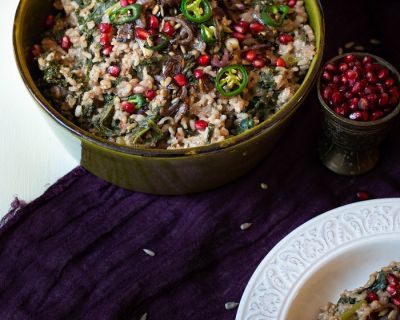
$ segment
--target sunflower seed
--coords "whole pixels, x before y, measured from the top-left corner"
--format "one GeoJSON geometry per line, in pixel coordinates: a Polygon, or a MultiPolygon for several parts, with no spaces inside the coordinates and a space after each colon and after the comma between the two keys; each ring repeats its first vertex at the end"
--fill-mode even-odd
{"type": "Polygon", "coordinates": [[[347,49],[348,49],[352,48],[355,44],[355,42],[349,42],[347,43],[343,46],[347,49]]]}
{"type": "Polygon", "coordinates": [[[144,253],[145,253],[150,256],[153,257],[156,255],[155,252],[154,252],[151,250],[147,249],[143,249],[144,253]]]}
{"type": "Polygon", "coordinates": [[[263,190],[267,190],[268,189],[268,185],[265,183],[261,183],[261,185],[260,185],[263,190]]]}
{"type": "Polygon", "coordinates": [[[252,223],[245,223],[241,225],[240,228],[240,229],[244,231],[245,230],[249,229],[252,225],[252,223]]]}
{"type": "Polygon", "coordinates": [[[147,313],[145,313],[145,315],[144,313],[140,319],[141,320],[147,320],[147,313]]]}
{"type": "Polygon", "coordinates": [[[363,46],[355,46],[354,49],[358,51],[364,51],[365,49],[365,47],[363,46]]]}
{"type": "Polygon", "coordinates": [[[231,310],[236,308],[239,304],[240,303],[232,302],[228,302],[226,303],[225,304],[225,309],[227,310],[231,310]]]}
{"type": "Polygon", "coordinates": [[[381,41],[377,39],[372,39],[374,38],[370,39],[370,43],[373,45],[377,45],[381,44],[381,41]]]}
{"type": "Polygon", "coordinates": [[[339,48],[338,49],[338,53],[339,55],[343,54],[344,51],[342,47],[341,47],[339,48]]]}

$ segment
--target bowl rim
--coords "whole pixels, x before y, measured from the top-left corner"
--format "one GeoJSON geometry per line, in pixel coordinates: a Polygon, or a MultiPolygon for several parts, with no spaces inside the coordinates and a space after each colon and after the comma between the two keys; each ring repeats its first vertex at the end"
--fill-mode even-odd
{"type": "Polygon", "coordinates": [[[369,56],[373,58],[380,64],[386,67],[393,73],[396,78],[399,85],[400,85],[400,73],[391,63],[384,59],[376,55],[365,52],[351,52],[338,55],[326,61],[326,62],[321,69],[318,75],[317,84],[318,98],[322,106],[324,111],[326,112],[333,118],[339,122],[352,126],[361,128],[378,126],[390,121],[396,117],[397,117],[400,112],[400,101],[391,113],[377,120],[373,121],[358,121],[349,119],[339,115],[334,112],[326,103],[323,98],[321,93],[322,79],[322,73],[324,72],[324,68],[327,64],[336,62],[349,55],[354,55],[358,57],[362,57],[369,56]]]}
{"type": "Polygon", "coordinates": [[[112,151],[131,155],[153,157],[181,157],[213,153],[226,148],[233,147],[257,137],[266,131],[274,128],[293,113],[305,99],[312,88],[317,78],[323,60],[325,45],[325,21],[322,6],[320,0],[310,0],[312,4],[317,10],[317,21],[314,23],[319,26],[320,39],[316,46],[316,52],[310,68],[305,78],[293,97],[275,114],[263,122],[239,135],[230,137],[223,141],[204,146],[178,149],[154,149],[137,146],[124,146],[107,140],[82,129],[74,123],[66,118],[45,98],[33,79],[23,55],[24,49],[18,41],[19,30],[21,23],[23,7],[29,0],[20,0],[15,14],[12,38],[14,53],[14,57],[21,77],[27,89],[38,105],[42,110],[62,127],[71,133],[81,141],[91,143],[99,147],[112,151]]]}

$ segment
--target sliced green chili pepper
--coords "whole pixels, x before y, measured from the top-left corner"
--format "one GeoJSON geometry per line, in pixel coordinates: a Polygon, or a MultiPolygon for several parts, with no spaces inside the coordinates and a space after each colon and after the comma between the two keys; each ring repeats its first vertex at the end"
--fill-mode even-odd
{"type": "Polygon", "coordinates": [[[227,66],[221,69],[218,73],[215,82],[217,90],[221,93],[221,95],[226,97],[230,97],[238,95],[247,87],[248,81],[248,74],[246,70],[243,66],[239,65],[230,65],[232,66],[227,66]]]}
{"type": "Polygon", "coordinates": [[[209,27],[203,24],[201,26],[201,35],[203,39],[206,44],[211,45],[216,42],[216,35],[215,37],[216,28],[213,26],[209,26],[209,27]]]}
{"type": "Polygon", "coordinates": [[[350,309],[343,313],[340,317],[341,320],[351,320],[352,318],[356,313],[363,305],[367,304],[368,303],[364,300],[362,300],[353,305],[350,309]]]}
{"type": "Polygon", "coordinates": [[[156,35],[152,35],[148,38],[153,45],[154,46],[149,46],[147,42],[144,44],[145,48],[155,51],[160,51],[165,48],[166,48],[169,42],[169,41],[168,37],[162,34],[158,34],[156,35]]]}
{"type": "Polygon", "coordinates": [[[269,5],[263,10],[261,14],[261,18],[264,23],[264,24],[268,25],[272,27],[278,27],[282,26],[283,23],[289,12],[289,7],[286,5],[269,5]]]}
{"type": "Polygon", "coordinates": [[[108,12],[109,18],[112,23],[120,25],[132,22],[136,20],[140,17],[142,8],[142,6],[138,4],[133,4],[125,7],[121,7],[119,6],[117,7],[113,10],[108,12]]]}
{"type": "Polygon", "coordinates": [[[146,104],[147,103],[145,97],[141,94],[136,94],[128,98],[128,101],[136,105],[137,108],[139,109],[143,108],[146,104]]]}
{"type": "Polygon", "coordinates": [[[207,0],[183,0],[181,3],[181,10],[184,16],[191,22],[198,23],[202,23],[208,21],[212,16],[212,8],[210,2],[207,0]]]}

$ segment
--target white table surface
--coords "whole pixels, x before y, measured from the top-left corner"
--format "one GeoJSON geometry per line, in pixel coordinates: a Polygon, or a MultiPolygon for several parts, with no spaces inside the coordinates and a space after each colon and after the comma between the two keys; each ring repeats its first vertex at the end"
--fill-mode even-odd
{"type": "Polygon", "coordinates": [[[32,201],[43,193],[46,189],[78,164],[67,152],[52,133],[40,111],[26,89],[19,75],[14,59],[12,44],[12,31],[14,15],[18,4],[18,0],[1,0],[0,5],[0,19],[1,23],[0,34],[0,68],[2,76],[0,78],[0,218],[7,213],[11,202],[15,196],[27,201],[32,201]]]}

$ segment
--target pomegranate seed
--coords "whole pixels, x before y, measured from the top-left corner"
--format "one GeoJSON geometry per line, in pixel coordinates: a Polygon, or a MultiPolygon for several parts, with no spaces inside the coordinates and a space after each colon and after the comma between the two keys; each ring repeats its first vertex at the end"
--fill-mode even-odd
{"type": "Polygon", "coordinates": [[[395,285],[391,284],[389,285],[388,285],[386,289],[387,293],[391,296],[396,296],[399,292],[398,287],[395,285]]]}
{"type": "Polygon", "coordinates": [[[331,63],[329,63],[325,65],[325,68],[324,66],[325,71],[335,73],[337,71],[337,67],[333,64],[331,63]]]}
{"type": "Polygon", "coordinates": [[[252,61],[256,58],[256,52],[254,50],[250,50],[246,52],[244,58],[249,61],[251,62],[252,61]]]}
{"type": "Polygon", "coordinates": [[[332,77],[330,73],[328,71],[324,71],[322,74],[322,78],[326,81],[328,82],[332,81],[332,77]]]}
{"type": "Polygon", "coordinates": [[[341,77],[340,80],[342,84],[347,85],[349,81],[349,78],[348,80],[347,75],[346,77],[345,75],[341,77]]]}
{"type": "Polygon", "coordinates": [[[333,93],[333,92],[332,88],[328,87],[327,87],[323,89],[322,95],[326,103],[327,102],[330,100],[330,99],[333,93]]]}
{"type": "Polygon", "coordinates": [[[135,33],[136,37],[142,40],[146,40],[148,39],[150,35],[145,29],[139,27],[135,29],[135,33]]]}
{"type": "Polygon", "coordinates": [[[376,91],[376,87],[374,86],[367,86],[366,88],[365,86],[364,93],[368,95],[369,94],[375,93],[376,91]]]}
{"type": "Polygon", "coordinates": [[[252,22],[250,25],[250,30],[254,33],[259,33],[265,30],[265,26],[262,24],[258,22],[252,22]]]}
{"type": "Polygon", "coordinates": [[[287,4],[290,8],[294,8],[297,2],[297,0],[289,0],[287,4]]]}
{"type": "Polygon", "coordinates": [[[356,59],[357,58],[353,55],[350,54],[344,57],[345,62],[350,63],[355,61],[356,59]]]}
{"type": "Polygon", "coordinates": [[[266,64],[264,60],[261,58],[256,58],[252,63],[252,65],[256,68],[260,68],[260,69],[266,66],[264,65],[266,64]]]}
{"type": "Polygon", "coordinates": [[[157,17],[153,15],[150,15],[148,24],[149,24],[150,29],[157,30],[159,27],[159,21],[157,17]]]}
{"type": "Polygon", "coordinates": [[[239,33],[241,34],[245,34],[246,33],[246,29],[242,26],[238,24],[234,25],[234,30],[239,33]]]}
{"type": "Polygon", "coordinates": [[[386,89],[382,83],[378,83],[377,82],[376,87],[379,92],[379,93],[383,94],[381,93],[385,93],[386,89]]]}
{"type": "Polygon", "coordinates": [[[237,40],[241,42],[242,41],[246,38],[244,34],[238,32],[234,32],[236,33],[233,33],[233,37],[237,39],[237,40]]]}
{"type": "Polygon", "coordinates": [[[120,69],[118,66],[114,65],[115,66],[111,66],[108,68],[108,72],[111,76],[115,77],[118,77],[120,73],[121,70],[120,69]]]}
{"type": "Polygon", "coordinates": [[[365,73],[366,72],[371,72],[373,71],[373,67],[372,63],[366,63],[364,66],[365,73]]]}
{"type": "Polygon", "coordinates": [[[395,97],[396,96],[391,96],[389,100],[389,104],[390,106],[394,106],[398,104],[399,98],[395,97]]]}
{"type": "Polygon", "coordinates": [[[341,63],[339,66],[339,71],[343,73],[349,69],[349,68],[348,64],[344,63],[341,63]]]}
{"type": "Polygon", "coordinates": [[[389,95],[385,93],[381,94],[381,95],[379,99],[378,104],[383,107],[388,105],[389,101],[389,95]]]}
{"type": "Polygon", "coordinates": [[[389,75],[389,70],[387,68],[383,68],[378,72],[377,77],[381,80],[385,80],[389,75]]]}
{"type": "Polygon", "coordinates": [[[194,69],[194,77],[197,79],[201,79],[204,75],[204,71],[200,69],[196,69],[195,71],[194,69]]]}
{"type": "Polygon", "coordinates": [[[113,49],[113,46],[109,45],[108,45],[104,47],[102,52],[104,56],[110,56],[111,53],[113,49]]]}
{"type": "Polygon", "coordinates": [[[386,275],[386,279],[388,284],[391,285],[398,286],[400,283],[398,278],[392,273],[390,273],[386,275]]]}
{"type": "Polygon", "coordinates": [[[350,91],[346,91],[344,94],[345,98],[348,100],[352,99],[354,96],[352,92],[350,91]]]}
{"type": "Polygon", "coordinates": [[[357,195],[356,193],[358,199],[362,201],[364,201],[370,199],[370,197],[368,193],[364,191],[359,191],[358,193],[357,191],[357,195]]]}
{"type": "Polygon", "coordinates": [[[157,95],[155,90],[150,89],[146,91],[145,92],[145,96],[149,101],[153,100],[156,96],[157,95]]]}
{"type": "Polygon", "coordinates": [[[399,88],[397,87],[392,87],[389,89],[389,93],[393,96],[397,97],[397,99],[400,95],[399,92],[399,88]]]}
{"type": "Polygon", "coordinates": [[[32,50],[31,51],[33,56],[35,57],[39,57],[41,54],[41,49],[40,45],[36,44],[32,46],[32,50]]]}
{"type": "Polygon", "coordinates": [[[195,128],[199,131],[203,131],[207,129],[208,125],[209,124],[205,121],[203,120],[199,120],[195,122],[195,128]]]}
{"type": "Polygon", "coordinates": [[[182,87],[187,85],[188,83],[188,81],[185,75],[183,74],[176,74],[178,75],[174,76],[174,79],[177,84],[182,87]]]}
{"type": "Polygon", "coordinates": [[[52,15],[48,15],[46,18],[45,23],[45,27],[49,29],[53,28],[53,27],[55,24],[55,17],[52,15]]]}
{"type": "Polygon", "coordinates": [[[364,66],[365,64],[372,63],[374,61],[372,57],[370,56],[366,56],[363,58],[363,62],[364,66]]]}
{"type": "Polygon", "coordinates": [[[175,30],[171,23],[169,21],[165,23],[163,28],[163,32],[170,37],[174,35],[175,31],[175,30]]]}
{"type": "Polygon", "coordinates": [[[199,57],[197,63],[198,61],[198,64],[202,66],[206,66],[209,65],[211,60],[209,55],[203,55],[199,57]]]}
{"type": "Polygon", "coordinates": [[[366,76],[366,80],[367,79],[369,83],[374,84],[377,82],[377,79],[375,75],[371,72],[367,72],[366,76]]]}
{"type": "Polygon", "coordinates": [[[363,116],[361,112],[360,111],[356,111],[354,112],[349,115],[349,119],[357,121],[359,121],[363,119],[363,116]]]}
{"type": "Polygon", "coordinates": [[[394,84],[394,79],[392,78],[388,78],[387,80],[386,78],[385,85],[387,87],[392,87],[394,84]]]}
{"type": "Polygon", "coordinates": [[[276,62],[276,66],[279,67],[286,67],[286,63],[284,59],[280,58],[278,58],[276,62]]]}
{"type": "Polygon", "coordinates": [[[354,93],[359,93],[361,91],[362,87],[361,82],[355,82],[351,90],[354,93]]]}
{"type": "Polygon", "coordinates": [[[341,79],[338,75],[334,75],[332,79],[333,83],[338,84],[341,80],[341,79]]]}
{"type": "Polygon", "coordinates": [[[102,33],[100,37],[100,44],[104,46],[110,45],[111,42],[110,35],[106,33],[102,33]]]}
{"type": "Polygon", "coordinates": [[[62,39],[61,43],[61,47],[65,50],[68,50],[72,45],[72,44],[69,37],[68,36],[64,36],[62,39]]]}
{"type": "Polygon", "coordinates": [[[120,0],[120,3],[121,7],[125,7],[131,4],[137,3],[136,2],[136,0],[120,0]]]}
{"type": "Polygon", "coordinates": [[[379,99],[377,94],[370,94],[366,96],[367,100],[371,103],[373,104],[374,103],[378,101],[378,99],[379,99]]]}
{"type": "Polygon", "coordinates": [[[400,307],[400,295],[398,295],[396,296],[391,298],[393,304],[397,306],[398,307],[400,307]]]}
{"type": "Polygon", "coordinates": [[[368,293],[366,298],[368,303],[370,303],[374,301],[378,301],[379,299],[378,295],[374,292],[370,292],[368,293]]]}
{"type": "Polygon", "coordinates": [[[334,92],[332,95],[331,100],[333,105],[338,105],[342,102],[343,98],[341,93],[339,92],[334,92]]]}
{"type": "Polygon", "coordinates": [[[130,114],[134,113],[134,112],[136,108],[134,104],[130,102],[126,101],[125,101],[121,103],[121,107],[122,111],[126,112],[130,114]]]}
{"type": "Polygon", "coordinates": [[[241,21],[237,24],[244,29],[244,33],[247,33],[248,32],[250,28],[250,24],[248,22],[244,21],[241,21]]]}
{"type": "Polygon", "coordinates": [[[374,121],[379,119],[383,117],[383,115],[384,115],[382,111],[376,111],[372,113],[371,116],[371,121],[374,121]]]}
{"type": "Polygon", "coordinates": [[[360,110],[365,111],[369,109],[369,103],[367,99],[365,98],[360,98],[359,101],[358,106],[360,110]]]}
{"type": "Polygon", "coordinates": [[[353,80],[357,78],[358,77],[358,73],[353,70],[348,70],[346,73],[346,77],[347,75],[348,79],[353,79],[353,80]]]}
{"type": "Polygon", "coordinates": [[[111,33],[113,30],[112,24],[108,23],[100,23],[98,28],[101,33],[111,33]]]}
{"type": "Polygon", "coordinates": [[[354,98],[350,100],[350,104],[349,105],[350,109],[356,111],[354,110],[358,110],[359,99],[358,98],[354,98]]]}
{"type": "MultiPolygon", "coordinates": [[[[281,43],[285,45],[291,42],[293,42],[293,37],[289,34],[282,34],[278,39],[280,43],[281,43]]],[[[334,72],[336,71],[336,67],[332,64],[329,64],[325,66],[325,69],[329,71],[334,72]],[[335,69],[334,70],[326,69],[329,67],[327,66],[331,66],[335,69]]]]}
{"type": "Polygon", "coordinates": [[[334,108],[334,112],[339,115],[345,116],[347,112],[346,113],[346,108],[343,106],[339,106],[341,107],[336,107],[334,108]]]}

